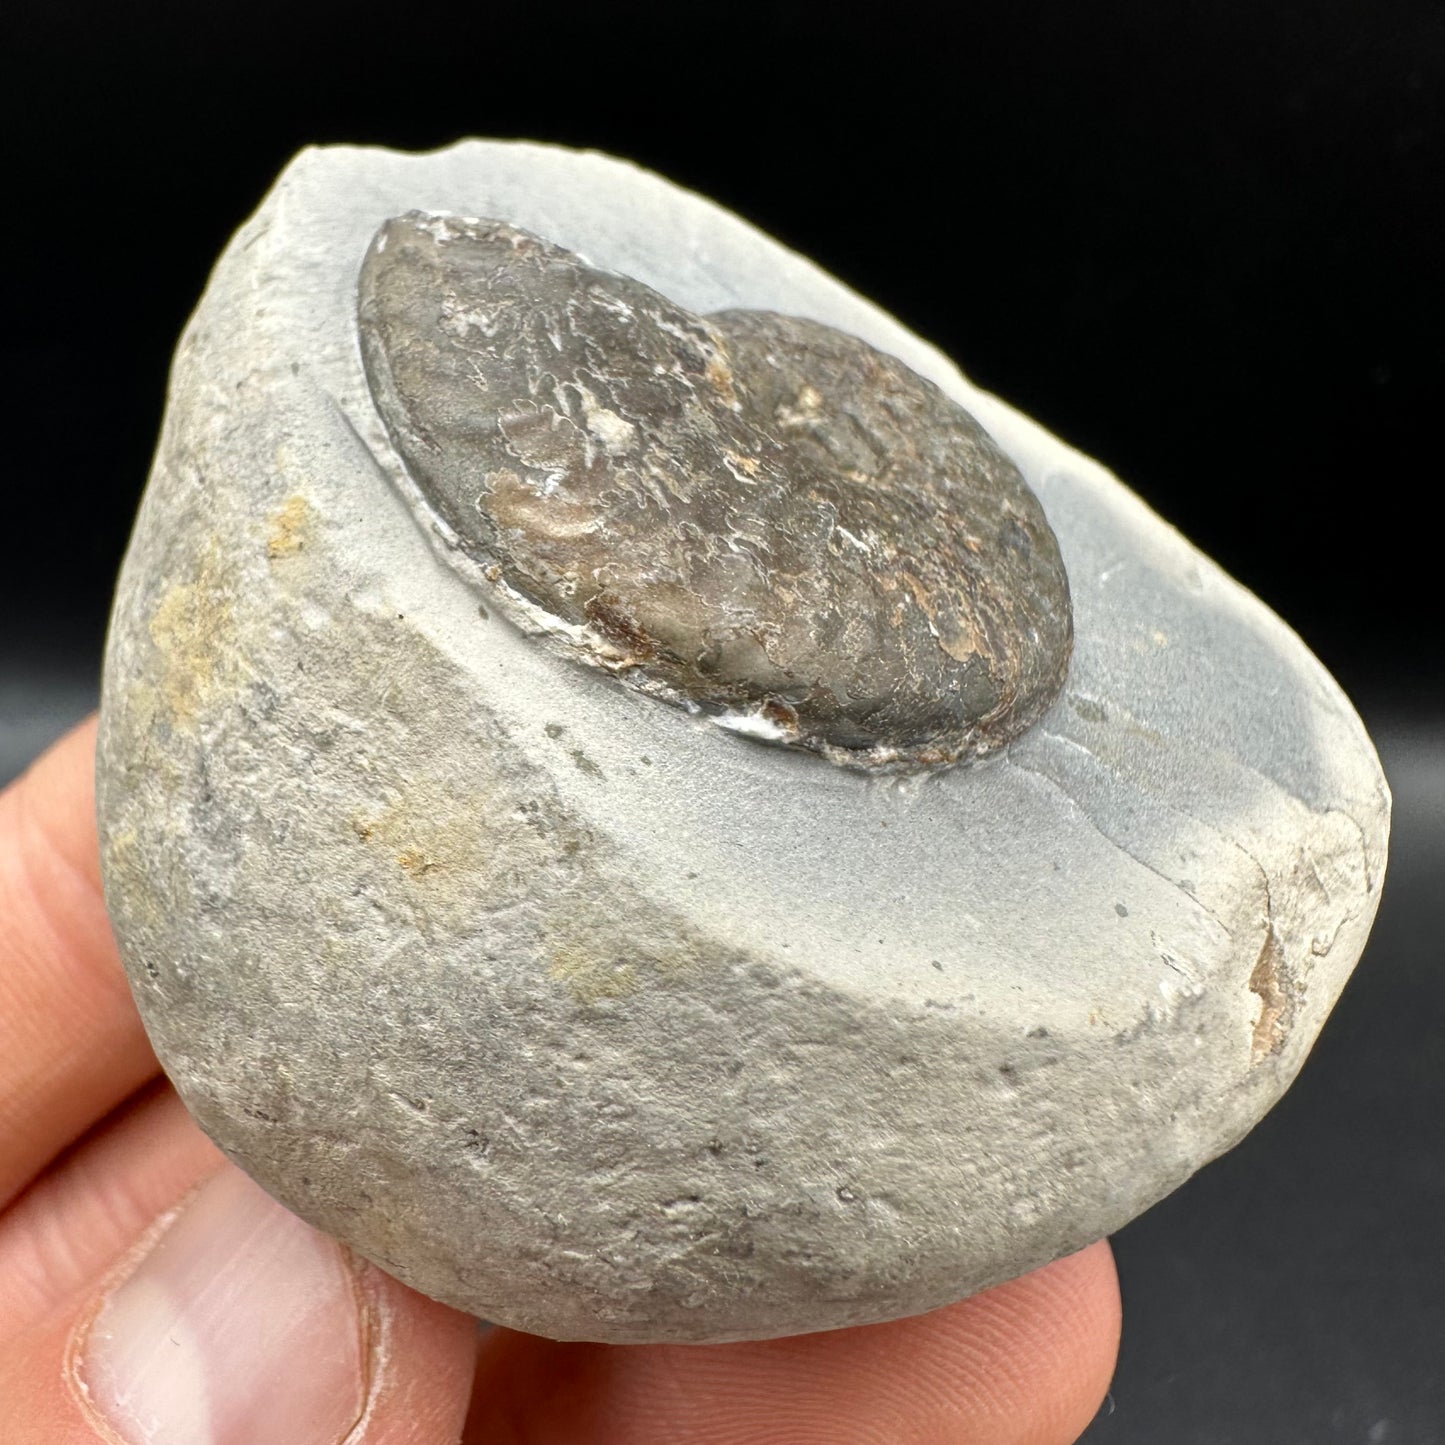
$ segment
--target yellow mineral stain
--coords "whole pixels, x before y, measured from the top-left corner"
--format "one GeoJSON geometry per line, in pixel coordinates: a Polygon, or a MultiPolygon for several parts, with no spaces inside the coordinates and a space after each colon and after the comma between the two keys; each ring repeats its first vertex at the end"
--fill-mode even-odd
{"type": "Polygon", "coordinates": [[[726,405],[733,410],[739,409],[740,403],[736,394],[732,372],[723,351],[719,350],[709,358],[706,368],[706,379],[726,405]]]}
{"type": "Polygon", "coordinates": [[[442,870],[448,861],[454,864],[461,862],[470,870],[478,865],[475,832],[455,816],[428,819],[416,817],[403,803],[395,802],[373,816],[355,815],[350,820],[350,829],[362,843],[379,843],[391,853],[398,869],[410,879],[419,881],[442,870]]]}
{"type": "Polygon", "coordinates": [[[440,866],[438,861],[419,849],[406,849],[397,855],[398,866],[413,879],[420,879],[440,866]]]}
{"type": "Polygon", "coordinates": [[[162,658],[161,701],[173,727],[189,728],[220,689],[233,685],[238,666],[234,654],[232,580],[223,563],[220,543],[214,537],[203,550],[194,580],[173,583],[163,595],[149,624],[150,635],[162,658]]]}
{"type": "Polygon", "coordinates": [[[299,493],[289,496],[284,503],[269,514],[266,548],[268,558],[272,561],[295,555],[305,549],[315,509],[299,493]]]}
{"type": "Polygon", "coordinates": [[[806,427],[817,423],[821,416],[824,400],[822,394],[810,384],[804,383],[795,395],[791,406],[784,404],[776,408],[775,417],[778,424],[786,428],[806,427]]]}
{"type": "Polygon", "coordinates": [[[543,818],[542,812],[508,807],[485,789],[456,791],[447,780],[423,774],[406,778],[373,805],[354,812],[341,823],[375,859],[382,871],[371,875],[383,893],[399,907],[422,910],[418,916],[456,927],[529,898],[539,876],[551,869],[573,867],[581,846],[577,833],[558,818],[543,818]]]}
{"type": "Polygon", "coordinates": [[[157,895],[155,874],[147,865],[137,829],[127,827],[103,837],[102,846],[110,882],[114,883],[125,895],[128,914],[148,929],[164,924],[169,914],[168,904],[157,895]]]}
{"type": "Polygon", "coordinates": [[[616,999],[634,994],[641,984],[636,964],[611,958],[604,959],[582,948],[564,946],[554,949],[548,969],[549,977],[566,985],[576,1002],[585,1006],[607,999],[616,999]]]}

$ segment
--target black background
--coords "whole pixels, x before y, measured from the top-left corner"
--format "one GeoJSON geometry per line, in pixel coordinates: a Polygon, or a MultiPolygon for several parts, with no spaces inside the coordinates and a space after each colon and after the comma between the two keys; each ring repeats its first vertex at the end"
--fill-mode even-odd
{"type": "Polygon", "coordinates": [[[1445,372],[1445,7],[1419,0],[1330,3],[879,5],[408,4],[156,3],[142,6],[10,0],[0,21],[6,196],[0,374],[7,418],[0,565],[0,779],[92,698],[108,596],[158,426],[170,349],[218,251],[296,148],[332,140],[428,149],[466,134],[522,136],[611,149],[715,197],[828,267],[950,353],[972,377],[1099,458],[1287,619],[1349,690],[1381,746],[1399,805],[1391,877],[1376,939],[1297,1087],[1247,1142],[1117,1239],[1128,1316],[1121,1373],[1091,1443],[1436,1445],[1445,1439],[1445,991],[1437,964],[1445,917],[1434,883],[1445,854],[1445,649],[1441,647],[1438,415],[1445,372]]]}

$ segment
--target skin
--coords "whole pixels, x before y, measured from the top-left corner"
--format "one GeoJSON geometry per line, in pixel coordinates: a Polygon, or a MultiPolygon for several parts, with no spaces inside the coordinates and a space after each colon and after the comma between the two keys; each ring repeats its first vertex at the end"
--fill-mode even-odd
{"type": "MultiPolygon", "coordinates": [[[[389,1347],[375,1363],[367,1412],[345,1445],[603,1445],[1064,1445],[1077,1439],[1102,1401],[1116,1361],[1120,1315],[1117,1282],[1107,1243],[943,1310],[881,1325],[764,1342],[718,1346],[616,1346],[561,1344],[500,1329],[479,1334],[474,1323],[357,1261],[358,1300],[387,1325],[389,1347]]],[[[161,1077],[132,1004],[103,906],[93,817],[94,721],[79,726],[0,798],[0,1445],[116,1445],[117,1438],[86,1406],[74,1374],[80,1341],[126,1263],[186,1196],[230,1166],[196,1128],[161,1077]]]]}

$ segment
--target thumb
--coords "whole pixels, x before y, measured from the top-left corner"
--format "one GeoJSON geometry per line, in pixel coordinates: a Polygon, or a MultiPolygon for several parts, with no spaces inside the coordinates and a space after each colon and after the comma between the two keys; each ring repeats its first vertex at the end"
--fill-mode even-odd
{"type": "Polygon", "coordinates": [[[289,1214],[229,1163],[212,1174],[175,1209],[159,1218],[107,1278],[75,1293],[8,1345],[0,1369],[0,1443],[12,1445],[255,1445],[447,1445],[458,1438],[469,1392],[475,1349],[475,1322],[412,1292],[289,1214]]]}

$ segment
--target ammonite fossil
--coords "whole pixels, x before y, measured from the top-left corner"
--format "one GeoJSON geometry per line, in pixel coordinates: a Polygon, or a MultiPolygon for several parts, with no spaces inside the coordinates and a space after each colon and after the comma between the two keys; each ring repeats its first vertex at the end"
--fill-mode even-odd
{"type": "Polygon", "coordinates": [[[1054,534],[1020,472],[964,409],[896,359],[823,323],[763,311],[728,310],[700,318],[639,282],[590,266],[574,254],[504,222],[411,214],[382,226],[361,270],[360,321],[367,371],[377,402],[410,473],[468,554],[494,569],[495,584],[518,605],[553,621],[583,657],[740,731],[859,763],[941,763],[996,749],[1036,721],[1063,685],[1072,639],[1068,585],[1054,534]]]}

